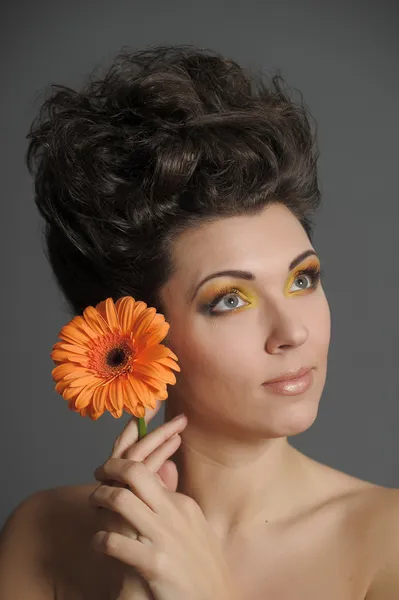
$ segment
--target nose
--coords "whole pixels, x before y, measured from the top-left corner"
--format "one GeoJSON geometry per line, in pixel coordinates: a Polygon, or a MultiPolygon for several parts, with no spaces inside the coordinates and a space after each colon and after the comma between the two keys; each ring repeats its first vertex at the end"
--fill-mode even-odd
{"type": "Polygon", "coordinates": [[[275,310],[271,328],[269,327],[269,331],[265,345],[265,349],[268,354],[280,354],[291,348],[295,348],[305,343],[309,336],[309,331],[306,325],[303,321],[298,313],[293,312],[291,307],[284,307],[280,305],[275,310]]]}

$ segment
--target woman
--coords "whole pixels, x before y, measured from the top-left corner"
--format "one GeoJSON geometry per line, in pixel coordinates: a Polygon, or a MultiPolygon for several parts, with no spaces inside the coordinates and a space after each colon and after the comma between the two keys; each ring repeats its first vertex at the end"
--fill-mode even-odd
{"type": "Polygon", "coordinates": [[[182,45],[121,54],[105,75],[93,77],[82,92],[56,87],[31,129],[28,163],[35,176],[36,203],[47,224],[46,237],[49,259],[59,284],[75,315],[108,297],[131,295],[162,311],[171,326],[167,343],[179,358],[180,373],[166,403],[166,423],[137,443],[137,424],[133,418],[115,443],[110,459],[95,472],[99,484],[46,490],[29,498],[11,515],[2,536],[0,597],[7,599],[148,598],[163,600],[219,598],[335,600],[388,600],[399,596],[399,492],[363,481],[318,463],[293,448],[286,439],[307,430],[315,421],[325,381],[330,333],[330,311],[321,283],[320,262],[311,240],[311,220],[319,204],[316,135],[307,109],[292,99],[279,76],[267,83],[216,53],[182,45]],[[98,531],[108,532],[103,543],[97,538],[98,531]]]}

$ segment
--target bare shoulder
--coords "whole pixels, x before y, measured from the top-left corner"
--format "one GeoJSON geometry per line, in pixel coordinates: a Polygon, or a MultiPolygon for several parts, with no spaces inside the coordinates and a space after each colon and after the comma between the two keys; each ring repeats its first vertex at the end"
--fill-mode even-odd
{"type": "MultiPolygon", "coordinates": [[[[6,558],[1,561],[4,565],[4,570],[9,567],[8,563],[15,564],[15,556],[21,556],[21,548],[26,556],[26,563],[14,568],[26,571],[27,567],[36,573],[40,572],[41,580],[47,587],[47,595],[37,595],[38,598],[76,598],[101,597],[112,585],[116,572],[110,558],[93,551],[90,545],[94,533],[99,530],[98,515],[93,506],[89,505],[88,496],[99,483],[80,486],[64,486],[40,491],[27,498],[12,513],[6,523],[2,533],[2,552],[6,558]]],[[[14,581],[19,577],[17,571],[14,575],[14,581]]]]}
{"type": "Polygon", "coordinates": [[[368,550],[374,558],[374,568],[370,578],[370,583],[366,600],[396,600],[399,596],[399,489],[375,486],[368,498],[368,515],[369,519],[367,524],[369,533],[368,544],[368,550]]]}
{"type": "MultiPolygon", "coordinates": [[[[384,532],[387,528],[399,526],[399,489],[385,487],[351,475],[310,459],[306,458],[312,472],[313,479],[318,481],[316,487],[320,492],[320,497],[333,504],[341,506],[343,513],[349,519],[356,520],[363,529],[367,524],[372,534],[377,536],[373,541],[378,542],[378,531],[384,532]]],[[[313,490],[316,496],[318,494],[313,490]]]]}
{"type": "Polygon", "coordinates": [[[16,598],[28,597],[34,600],[45,600],[53,598],[53,588],[51,579],[48,575],[45,562],[45,535],[41,528],[41,523],[44,516],[43,493],[39,492],[27,498],[17,506],[9,516],[0,533],[0,597],[5,600],[16,598]]]}
{"type": "Polygon", "coordinates": [[[357,563],[363,571],[366,577],[367,589],[366,600],[397,600],[399,596],[399,489],[381,486],[352,476],[311,460],[310,469],[315,478],[318,482],[319,490],[323,489],[326,499],[326,503],[342,525],[342,529],[353,550],[353,555],[357,557],[357,563]]]}
{"type": "Polygon", "coordinates": [[[46,529],[47,559],[48,568],[52,575],[55,587],[61,597],[85,599],[94,597],[98,599],[113,597],[112,590],[116,590],[118,585],[120,564],[107,556],[96,552],[91,547],[91,541],[94,535],[101,527],[98,511],[90,504],[88,498],[90,494],[100,483],[96,482],[90,484],[78,486],[65,486],[52,489],[47,491],[42,501],[46,506],[47,521],[45,525],[46,529]]]}

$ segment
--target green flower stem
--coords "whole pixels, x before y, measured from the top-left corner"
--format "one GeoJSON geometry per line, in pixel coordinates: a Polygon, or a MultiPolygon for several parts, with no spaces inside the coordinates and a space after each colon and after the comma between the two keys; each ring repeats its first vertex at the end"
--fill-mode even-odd
{"type": "Polygon", "coordinates": [[[143,438],[147,433],[147,428],[146,423],[144,418],[139,418],[138,420],[139,440],[143,438]]]}

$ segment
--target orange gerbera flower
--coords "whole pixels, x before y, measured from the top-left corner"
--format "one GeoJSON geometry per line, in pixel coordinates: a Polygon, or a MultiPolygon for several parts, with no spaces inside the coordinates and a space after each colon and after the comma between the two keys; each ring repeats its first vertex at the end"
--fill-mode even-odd
{"type": "Polygon", "coordinates": [[[85,309],[82,316],[77,316],[61,329],[58,337],[62,339],[54,345],[51,356],[56,365],[52,372],[56,390],[67,400],[70,409],[94,420],[98,419],[105,411],[109,411],[114,418],[120,418],[124,410],[144,421],[145,408],[156,408],[156,400],[164,400],[168,397],[167,384],[173,385],[176,381],[173,370],[180,371],[175,353],[160,343],[165,337],[169,329],[169,325],[162,314],[129,296],[121,297],[115,304],[111,297],[99,303],[96,307],[90,306],[85,309]]]}

